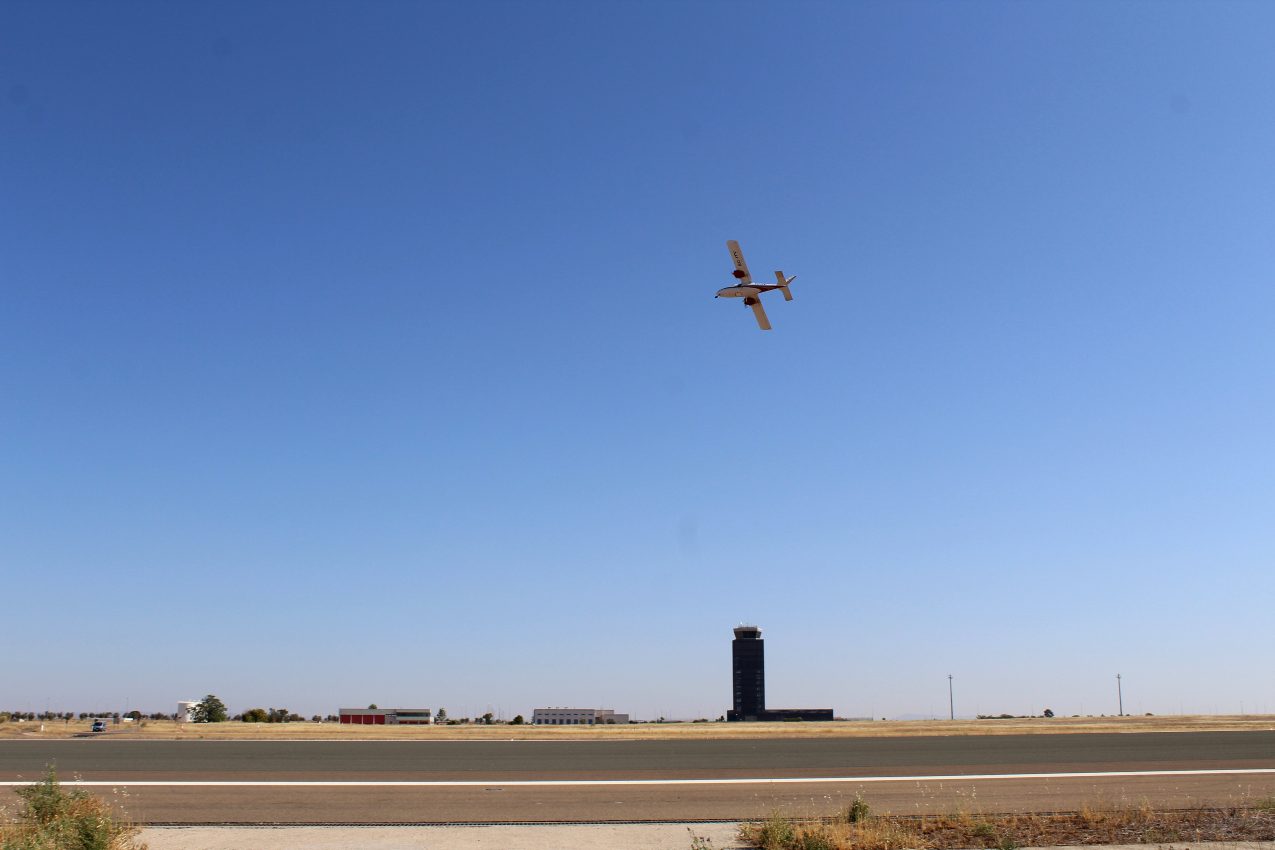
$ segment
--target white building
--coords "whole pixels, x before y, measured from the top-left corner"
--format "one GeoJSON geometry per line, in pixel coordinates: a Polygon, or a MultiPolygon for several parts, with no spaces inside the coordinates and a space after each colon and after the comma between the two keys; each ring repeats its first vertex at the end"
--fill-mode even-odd
{"type": "Polygon", "coordinates": [[[608,725],[629,723],[629,714],[619,714],[609,709],[538,708],[533,711],[532,724],[537,725],[608,725]]]}

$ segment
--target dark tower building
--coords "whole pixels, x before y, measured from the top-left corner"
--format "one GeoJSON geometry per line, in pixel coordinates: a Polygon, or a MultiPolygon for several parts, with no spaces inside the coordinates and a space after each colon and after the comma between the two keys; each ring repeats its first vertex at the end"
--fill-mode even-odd
{"type": "Polygon", "coordinates": [[[732,644],[733,691],[733,709],[728,714],[728,721],[753,721],[763,719],[765,707],[764,641],[759,627],[742,625],[735,628],[732,644]]]}
{"type": "Polygon", "coordinates": [[[767,709],[765,705],[765,681],[764,644],[759,626],[741,625],[734,629],[734,639],[732,643],[733,708],[727,712],[727,721],[833,721],[833,709],[767,709]]]}

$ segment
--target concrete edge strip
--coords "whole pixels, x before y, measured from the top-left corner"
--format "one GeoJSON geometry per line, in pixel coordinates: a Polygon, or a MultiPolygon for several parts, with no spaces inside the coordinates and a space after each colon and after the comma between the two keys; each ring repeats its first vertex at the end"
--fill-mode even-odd
{"type": "MultiPolygon", "coordinates": [[[[485,788],[583,786],[622,786],[815,784],[828,783],[848,784],[898,782],[960,782],[993,780],[1118,778],[1149,777],[1251,775],[1275,774],[1275,768],[1243,768],[1236,769],[1162,770],[1089,772],[891,776],[744,778],[630,779],[568,780],[213,780],[67,780],[59,783],[69,787],[417,787],[481,787],[485,788]]],[[[17,781],[0,781],[0,788],[31,785],[39,780],[17,781]]]]}

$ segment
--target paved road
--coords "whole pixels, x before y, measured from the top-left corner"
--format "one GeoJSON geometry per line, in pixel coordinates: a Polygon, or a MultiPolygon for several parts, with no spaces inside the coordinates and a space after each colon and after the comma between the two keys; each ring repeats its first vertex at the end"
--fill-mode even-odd
{"type": "Polygon", "coordinates": [[[112,739],[0,742],[0,781],[32,780],[53,762],[62,776],[127,786],[132,815],[148,822],[441,822],[627,820],[760,817],[778,808],[808,813],[827,812],[861,792],[879,807],[902,811],[979,807],[985,810],[1058,809],[1101,800],[1148,799],[1158,803],[1223,802],[1275,794],[1275,773],[985,778],[990,774],[1052,774],[1132,771],[1275,770],[1275,732],[1171,733],[701,741],[315,742],[135,741],[112,739]],[[258,783],[284,781],[477,783],[411,787],[356,784],[333,786],[142,786],[139,782],[207,782],[211,781],[258,783]],[[640,779],[654,784],[543,785],[547,781],[604,782],[640,779]],[[688,779],[717,781],[700,784],[657,784],[688,779]],[[879,781],[899,776],[929,779],[879,781]]]}

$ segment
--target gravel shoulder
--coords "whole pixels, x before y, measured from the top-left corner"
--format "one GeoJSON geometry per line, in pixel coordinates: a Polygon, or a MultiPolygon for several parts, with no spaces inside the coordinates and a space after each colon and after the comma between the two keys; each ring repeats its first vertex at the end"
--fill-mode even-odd
{"type": "Polygon", "coordinates": [[[746,847],[737,840],[738,823],[704,824],[574,825],[517,826],[345,827],[151,827],[143,829],[139,838],[152,850],[349,850],[494,850],[686,850],[691,847],[692,832],[711,841],[713,850],[734,850],[746,847]]]}

